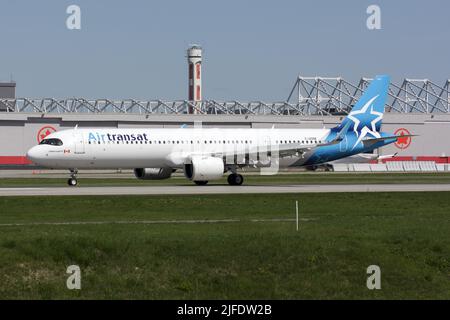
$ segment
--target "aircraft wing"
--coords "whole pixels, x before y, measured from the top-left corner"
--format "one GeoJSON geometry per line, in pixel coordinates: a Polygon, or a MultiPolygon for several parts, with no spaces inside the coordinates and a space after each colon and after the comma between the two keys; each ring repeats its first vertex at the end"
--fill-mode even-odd
{"type": "Polygon", "coordinates": [[[240,145],[234,149],[227,145],[219,152],[213,152],[206,150],[194,150],[191,152],[176,152],[169,154],[166,158],[168,167],[179,167],[186,163],[190,162],[193,157],[214,157],[232,159],[234,159],[229,161],[239,164],[256,164],[256,159],[266,162],[272,157],[284,158],[290,156],[297,156],[301,157],[305,153],[325,144],[307,144],[309,145],[294,143],[288,144],[256,146],[249,147],[248,145],[242,145],[243,148],[239,148],[240,145]]]}
{"type": "MultiPolygon", "coordinates": [[[[333,140],[323,143],[304,144],[294,143],[282,144],[258,147],[258,149],[250,150],[243,152],[247,154],[261,152],[269,152],[273,154],[277,152],[280,159],[281,158],[295,155],[297,156],[301,156],[307,152],[319,147],[323,146],[327,146],[336,144],[342,141],[346,134],[351,124],[350,122],[347,122],[336,135],[333,140]]],[[[224,156],[228,155],[226,152],[224,156]]],[[[234,153],[238,155],[241,153],[234,153]]],[[[230,152],[232,154],[233,154],[232,150],[230,152]]]]}
{"type": "Polygon", "coordinates": [[[318,147],[333,145],[339,143],[343,139],[349,128],[351,123],[349,121],[336,135],[333,140],[322,143],[312,143],[308,144],[294,143],[288,143],[276,144],[253,146],[249,147],[248,145],[237,145],[231,146],[226,144],[221,152],[216,152],[197,150],[193,152],[178,154],[173,154],[169,155],[168,160],[175,164],[185,163],[196,156],[207,157],[209,156],[227,158],[236,157],[238,163],[249,163],[244,160],[246,159],[256,159],[261,157],[256,157],[257,154],[262,155],[260,154],[282,158],[292,156],[302,157],[306,153],[318,147]]]}
{"type": "Polygon", "coordinates": [[[309,145],[294,143],[289,144],[271,145],[265,145],[257,147],[247,147],[240,149],[241,148],[231,149],[225,149],[221,152],[207,152],[209,151],[192,153],[190,156],[202,156],[225,157],[232,157],[236,156],[238,158],[248,158],[252,155],[261,154],[268,154],[272,156],[278,155],[279,158],[282,158],[295,155],[296,156],[301,156],[305,153],[317,147],[330,144],[307,144],[309,145]]]}

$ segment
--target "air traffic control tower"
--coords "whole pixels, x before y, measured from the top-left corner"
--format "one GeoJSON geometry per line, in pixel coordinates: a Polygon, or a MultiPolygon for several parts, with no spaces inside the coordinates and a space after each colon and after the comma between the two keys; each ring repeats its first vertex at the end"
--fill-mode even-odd
{"type": "Polygon", "coordinates": [[[188,114],[196,114],[198,109],[197,108],[198,102],[202,100],[202,83],[201,79],[202,75],[201,73],[202,55],[202,48],[197,45],[193,45],[188,48],[187,52],[188,66],[188,98],[190,105],[188,109],[188,114]]]}

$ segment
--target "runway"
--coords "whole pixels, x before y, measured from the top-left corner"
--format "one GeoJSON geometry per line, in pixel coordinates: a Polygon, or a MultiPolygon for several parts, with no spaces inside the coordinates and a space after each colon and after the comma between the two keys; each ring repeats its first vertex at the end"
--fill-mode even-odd
{"type": "Polygon", "coordinates": [[[124,186],[96,187],[50,187],[16,188],[0,188],[0,196],[67,196],[106,195],[171,195],[226,194],[239,194],[266,193],[270,194],[277,193],[322,193],[345,192],[413,192],[450,191],[450,184],[350,184],[308,185],[247,185],[239,186],[217,185],[198,186],[194,185],[172,186],[124,186]]]}

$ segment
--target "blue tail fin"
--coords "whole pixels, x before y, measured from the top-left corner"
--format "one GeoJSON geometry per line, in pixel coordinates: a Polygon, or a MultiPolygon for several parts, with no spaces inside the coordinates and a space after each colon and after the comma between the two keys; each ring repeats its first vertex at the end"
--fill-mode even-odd
{"type": "Polygon", "coordinates": [[[354,106],[349,114],[339,126],[339,129],[349,126],[349,131],[354,131],[358,137],[361,133],[365,136],[367,133],[371,133],[373,136],[377,136],[377,134],[380,130],[385,104],[387,97],[390,80],[389,76],[385,75],[376,76],[362,96],[354,106]]]}

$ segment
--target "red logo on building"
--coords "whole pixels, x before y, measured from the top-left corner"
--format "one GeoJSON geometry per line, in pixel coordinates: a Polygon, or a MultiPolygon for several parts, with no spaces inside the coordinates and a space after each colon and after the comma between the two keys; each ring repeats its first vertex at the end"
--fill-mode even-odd
{"type": "Polygon", "coordinates": [[[400,129],[396,130],[394,134],[399,137],[395,143],[394,143],[396,147],[400,149],[404,149],[408,148],[411,143],[412,138],[406,135],[410,135],[410,133],[407,129],[403,128],[398,128],[400,129]]]}
{"type": "Polygon", "coordinates": [[[52,133],[57,131],[54,127],[50,126],[44,126],[38,131],[37,138],[38,143],[40,143],[44,138],[52,133]]]}

